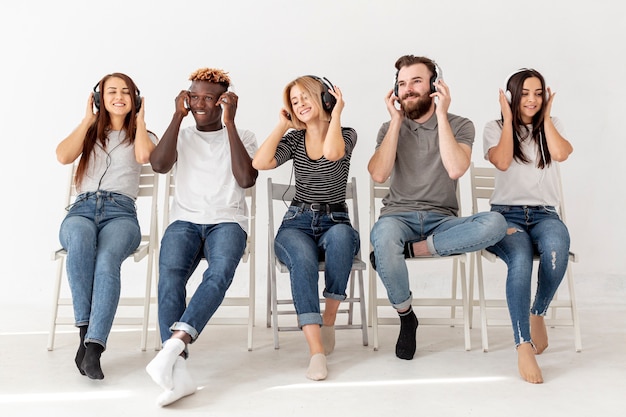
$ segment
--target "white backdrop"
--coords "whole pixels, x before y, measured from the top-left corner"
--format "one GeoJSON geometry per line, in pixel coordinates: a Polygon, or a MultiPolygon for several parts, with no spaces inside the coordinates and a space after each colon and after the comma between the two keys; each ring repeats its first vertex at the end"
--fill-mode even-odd
{"type": "MultiPolygon", "coordinates": [[[[477,130],[473,161],[485,166],[482,154],[482,128],[488,120],[499,117],[497,94],[508,74],[519,67],[533,67],[542,72],[556,95],[552,113],[562,119],[575,151],[562,168],[573,246],[582,260],[576,267],[581,277],[624,276],[626,265],[624,247],[626,194],[621,166],[626,149],[621,119],[625,116],[626,64],[623,42],[626,37],[626,15],[616,10],[617,4],[610,0],[596,0],[582,7],[572,1],[530,0],[521,3],[496,0],[452,0],[430,1],[402,0],[317,0],[312,2],[233,0],[214,2],[204,0],[172,1],[147,0],[102,2],[26,0],[1,3],[0,9],[1,77],[0,126],[3,137],[1,169],[4,186],[0,215],[2,276],[1,306],[13,302],[48,305],[54,265],[49,260],[50,251],[57,246],[68,168],[56,162],[55,146],[81,121],[89,91],[104,74],[118,70],[132,76],[145,98],[147,127],[161,137],[171,118],[175,94],[189,86],[188,75],[199,66],[219,67],[229,71],[239,98],[237,125],[255,132],[260,144],[274,126],[280,106],[283,85],[297,76],[307,74],[325,76],[343,89],[346,105],[341,124],[356,128],[359,137],[350,172],[359,182],[361,225],[367,233],[368,161],[373,151],[378,127],[389,118],[382,98],[393,84],[395,59],[404,54],[426,55],[439,62],[452,93],[451,112],[471,118],[477,130]]],[[[265,280],[265,184],[268,176],[288,180],[289,166],[259,174],[257,276],[265,280]]],[[[470,207],[468,175],[461,182],[466,215],[470,207]]],[[[362,233],[362,247],[368,247],[368,234],[362,233]]]]}

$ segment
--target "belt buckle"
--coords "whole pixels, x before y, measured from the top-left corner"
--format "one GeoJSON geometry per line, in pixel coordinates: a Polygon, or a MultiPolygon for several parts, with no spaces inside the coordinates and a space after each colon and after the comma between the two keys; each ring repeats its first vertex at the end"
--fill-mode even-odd
{"type": "Polygon", "coordinates": [[[317,203],[311,203],[310,206],[311,211],[322,211],[322,207],[326,205],[325,204],[317,203]]]}

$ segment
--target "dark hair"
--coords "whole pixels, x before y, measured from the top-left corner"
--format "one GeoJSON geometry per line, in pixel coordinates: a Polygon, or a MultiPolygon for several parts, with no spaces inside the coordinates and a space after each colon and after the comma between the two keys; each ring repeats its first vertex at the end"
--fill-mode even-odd
{"type": "MultiPolygon", "coordinates": [[[[546,90],[544,77],[537,71],[533,69],[523,69],[509,77],[505,89],[511,93],[511,106],[513,121],[514,146],[513,153],[514,159],[525,164],[530,162],[528,158],[523,152],[519,141],[529,136],[538,146],[537,167],[543,169],[551,164],[551,157],[545,138],[544,124],[545,104],[545,92],[546,90]],[[532,130],[530,133],[528,128],[522,119],[521,113],[520,102],[523,92],[523,87],[524,81],[529,78],[539,78],[541,85],[543,99],[540,111],[535,114],[532,119],[532,130]]],[[[501,114],[501,123],[503,122],[503,118],[501,114]]]]}
{"type": "Polygon", "coordinates": [[[421,56],[408,55],[404,55],[396,60],[395,67],[398,73],[402,67],[410,66],[416,64],[424,64],[428,69],[431,73],[431,77],[436,74],[436,66],[433,60],[429,58],[421,56]]]}
{"type": "MultiPolygon", "coordinates": [[[[101,101],[100,108],[96,113],[96,119],[87,131],[79,164],[77,168],[75,184],[78,188],[87,169],[94,148],[97,142],[106,150],[106,138],[111,129],[111,118],[103,103],[101,101]]],[[[130,77],[122,73],[115,72],[104,76],[98,84],[98,91],[104,91],[104,85],[107,80],[111,78],[120,78],[125,82],[131,94],[131,111],[126,115],[123,128],[126,134],[125,142],[134,143],[136,131],[136,121],[137,105],[136,101],[139,95],[139,91],[136,85],[130,77]]]]}

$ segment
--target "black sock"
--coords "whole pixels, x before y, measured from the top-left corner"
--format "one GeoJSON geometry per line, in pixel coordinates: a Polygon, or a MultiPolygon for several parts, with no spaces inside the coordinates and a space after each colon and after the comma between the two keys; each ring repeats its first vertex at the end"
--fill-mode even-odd
{"type": "Polygon", "coordinates": [[[369,256],[370,262],[373,269],[376,270],[376,264],[375,255],[374,251],[371,251],[369,256]]]}
{"type": "Polygon", "coordinates": [[[412,240],[414,241],[409,241],[405,243],[404,250],[404,257],[407,259],[415,257],[413,250],[413,243],[420,241],[418,240],[412,240]]]}
{"type": "Polygon", "coordinates": [[[103,346],[97,343],[87,343],[85,355],[81,365],[82,369],[85,373],[90,379],[103,379],[104,377],[101,367],[100,363],[100,359],[101,355],[104,350],[103,346]]]}
{"type": "Polygon", "coordinates": [[[87,325],[79,327],[80,342],[75,358],[75,362],[78,369],[81,374],[85,376],[85,373],[81,367],[82,362],[85,355],[86,348],[84,342],[85,336],[88,328],[87,325]]]}
{"type": "Polygon", "coordinates": [[[400,332],[396,346],[396,356],[401,359],[409,360],[413,359],[416,349],[416,332],[419,323],[417,318],[411,307],[405,312],[399,313],[400,319],[400,332]]]}

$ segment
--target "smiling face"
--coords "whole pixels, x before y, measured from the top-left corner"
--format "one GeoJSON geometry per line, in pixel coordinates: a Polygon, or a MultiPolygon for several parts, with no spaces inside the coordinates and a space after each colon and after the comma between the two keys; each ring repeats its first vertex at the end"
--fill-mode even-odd
{"type": "Polygon", "coordinates": [[[529,77],[524,80],[519,104],[521,117],[524,123],[528,124],[532,123],[533,118],[542,108],[544,96],[544,92],[540,79],[536,77],[529,77]]]}
{"type": "Polygon", "coordinates": [[[225,87],[219,84],[206,81],[193,81],[189,90],[189,106],[196,122],[196,127],[202,131],[213,131],[220,130],[222,127],[221,115],[222,117],[222,109],[218,102],[219,97],[226,91],[225,87]]]}
{"type": "Polygon", "coordinates": [[[104,103],[105,110],[113,116],[126,116],[132,109],[132,98],[131,93],[132,93],[124,80],[118,77],[110,77],[104,82],[103,91],[101,95],[101,99],[104,103]]]}
{"type": "Polygon", "coordinates": [[[408,118],[415,120],[419,119],[429,111],[433,104],[433,100],[430,96],[430,80],[432,75],[428,68],[425,64],[420,63],[402,67],[398,72],[398,77],[397,81],[398,87],[398,95],[402,109],[408,118]]]}
{"type": "Polygon", "coordinates": [[[292,112],[303,124],[318,119],[320,110],[317,105],[317,104],[311,97],[308,91],[303,88],[300,84],[297,83],[291,87],[289,96],[292,112]]]}

